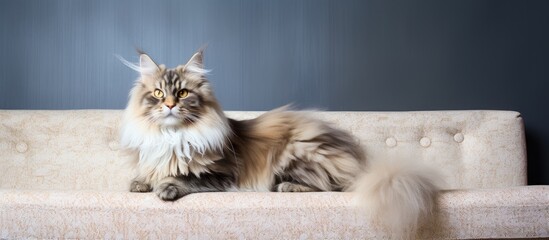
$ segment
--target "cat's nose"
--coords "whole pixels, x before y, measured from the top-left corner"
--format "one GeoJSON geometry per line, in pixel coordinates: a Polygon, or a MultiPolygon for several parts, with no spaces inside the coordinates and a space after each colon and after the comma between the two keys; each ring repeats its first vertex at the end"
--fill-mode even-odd
{"type": "Polygon", "coordinates": [[[164,102],[165,106],[169,108],[171,110],[176,104],[176,102],[174,98],[172,97],[174,96],[168,96],[165,100],[164,102]]]}
{"type": "Polygon", "coordinates": [[[170,109],[173,109],[171,108],[175,107],[175,98],[174,100],[173,96],[170,96],[166,97],[166,100],[164,100],[164,105],[170,109]]]}

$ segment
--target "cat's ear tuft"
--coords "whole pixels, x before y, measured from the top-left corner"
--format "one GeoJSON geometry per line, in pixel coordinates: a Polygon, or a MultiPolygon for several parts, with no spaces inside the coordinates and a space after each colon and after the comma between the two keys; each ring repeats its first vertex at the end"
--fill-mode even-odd
{"type": "Polygon", "coordinates": [[[143,75],[151,75],[159,71],[159,67],[147,54],[143,53],[141,55],[140,53],[139,72],[143,75]]]}

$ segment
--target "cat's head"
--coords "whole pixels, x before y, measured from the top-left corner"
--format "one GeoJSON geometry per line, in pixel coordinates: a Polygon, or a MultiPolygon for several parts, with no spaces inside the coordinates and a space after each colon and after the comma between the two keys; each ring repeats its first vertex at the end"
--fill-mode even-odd
{"type": "Polygon", "coordinates": [[[207,118],[211,118],[211,114],[219,114],[221,111],[210,85],[206,78],[207,71],[203,67],[203,53],[200,51],[193,55],[187,63],[171,69],[166,68],[164,65],[158,65],[146,53],[141,53],[139,65],[128,65],[141,74],[130,94],[130,98],[127,109],[136,117],[143,119],[148,123],[156,125],[160,127],[169,127],[173,128],[182,127],[188,127],[207,118]]]}

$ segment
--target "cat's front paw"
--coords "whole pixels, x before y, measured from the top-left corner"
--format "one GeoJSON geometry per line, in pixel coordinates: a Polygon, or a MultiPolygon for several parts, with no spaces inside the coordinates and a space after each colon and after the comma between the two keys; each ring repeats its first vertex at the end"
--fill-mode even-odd
{"type": "Polygon", "coordinates": [[[283,182],[279,184],[274,186],[273,190],[279,192],[313,192],[314,190],[313,188],[306,186],[294,183],[288,182],[283,182]]]}
{"type": "Polygon", "coordinates": [[[175,186],[174,184],[170,183],[166,183],[162,184],[157,188],[155,192],[156,192],[159,198],[165,201],[174,201],[180,198],[184,195],[182,191],[175,186]]]}
{"type": "Polygon", "coordinates": [[[137,181],[133,181],[131,184],[130,188],[130,192],[151,192],[152,190],[149,184],[144,183],[137,181]]]}

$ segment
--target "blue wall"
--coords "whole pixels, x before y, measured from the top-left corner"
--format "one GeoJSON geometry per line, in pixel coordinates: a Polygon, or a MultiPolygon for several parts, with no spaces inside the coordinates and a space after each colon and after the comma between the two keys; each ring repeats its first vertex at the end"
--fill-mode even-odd
{"type": "Polygon", "coordinates": [[[208,44],[205,59],[207,67],[213,70],[210,78],[226,110],[266,110],[291,102],[300,107],[313,107],[331,110],[388,110],[502,109],[520,111],[525,119],[527,130],[529,162],[529,183],[534,184],[549,184],[549,114],[549,1],[494,1],[474,0],[452,1],[302,1],[286,0],[152,1],[52,0],[46,1],[4,0],[0,5],[0,109],[67,109],[98,108],[121,109],[125,106],[128,92],[137,74],[119,62],[113,55],[118,54],[132,61],[137,61],[136,47],[145,50],[157,61],[172,66],[183,63],[203,44],[208,44]]]}

